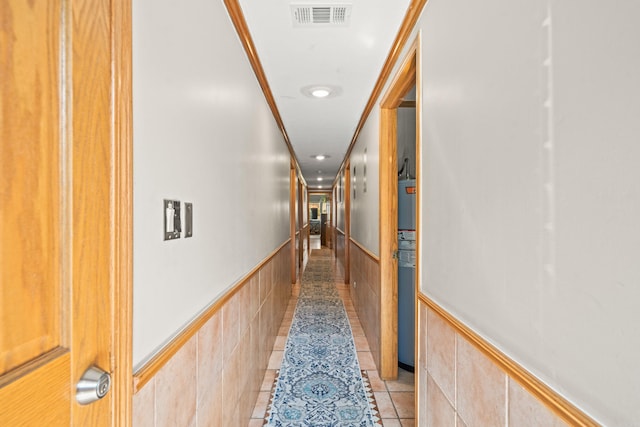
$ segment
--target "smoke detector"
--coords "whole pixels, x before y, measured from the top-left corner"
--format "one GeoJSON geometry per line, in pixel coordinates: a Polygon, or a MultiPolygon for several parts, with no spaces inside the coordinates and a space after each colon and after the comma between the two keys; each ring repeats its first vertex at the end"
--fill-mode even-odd
{"type": "Polygon", "coordinates": [[[345,4],[318,5],[300,4],[291,4],[291,14],[294,27],[341,26],[348,26],[351,13],[351,4],[345,4]]]}

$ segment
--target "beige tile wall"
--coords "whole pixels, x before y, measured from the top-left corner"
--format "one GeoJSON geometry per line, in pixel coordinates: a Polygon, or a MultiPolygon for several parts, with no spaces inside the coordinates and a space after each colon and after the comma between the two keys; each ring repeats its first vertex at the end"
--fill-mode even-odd
{"type": "Polygon", "coordinates": [[[276,336],[291,294],[290,261],[290,246],[286,245],[256,273],[242,284],[240,288],[171,359],[145,386],[134,395],[134,427],[185,426],[189,427],[218,426],[247,426],[253,410],[276,336]]]}
{"type": "Polygon", "coordinates": [[[350,241],[350,256],[351,260],[350,267],[350,286],[351,298],[368,341],[375,364],[379,369],[380,363],[380,268],[378,263],[367,254],[357,245],[350,241]]]}
{"type": "Polygon", "coordinates": [[[336,230],[336,237],[335,241],[336,247],[336,255],[337,263],[343,273],[345,272],[346,264],[346,260],[345,235],[340,231],[336,230]]]}
{"type": "Polygon", "coordinates": [[[456,427],[495,426],[559,427],[567,425],[528,392],[518,384],[481,352],[453,329],[449,324],[419,299],[418,320],[419,357],[417,365],[418,403],[418,417],[420,426],[456,427]]]}

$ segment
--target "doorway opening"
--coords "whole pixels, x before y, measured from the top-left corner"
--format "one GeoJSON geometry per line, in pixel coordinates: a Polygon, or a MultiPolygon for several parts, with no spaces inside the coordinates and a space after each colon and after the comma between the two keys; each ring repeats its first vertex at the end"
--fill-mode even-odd
{"type": "Polygon", "coordinates": [[[416,292],[419,274],[419,213],[420,205],[419,180],[420,168],[419,164],[420,118],[420,80],[418,39],[415,41],[380,103],[380,276],[381,280],[380,311],[380,375],[382,379],[392,379],[398,377],[398,364],[409,369],[417,358],[415,349],[416,325],[416,292]],[[414,218],[414,225],[408,225],[398,220],[399,212],[414,218]],[[404,282],[403,289],[399,289],[399,271],[404,282]],[[399,199],[408,199],[408,207],[404,201],[399,210],[399,199]],[[402,307],[401,314],[407,315],[399,319],[399,303],[402,307]],[[399,198],[399,185],[404,195],[399,198]],[[399,344],[405,346],[401,350],[399,344]]]}
{"type": "Polygon", "coordinates": [[[310,249],[332,248],[332,224],[331,205],[332,195],[331,191],[310,191],[309,198],[309,213],[310,235],[310,249]]]}
{"type": "Polygon", "coordinates": [[[416,243],[416,107],[415,99],[416,91],[415,86],[404,96],[401,103],[396,110],[397,116],[397,199],[398,203],[397,220],[397,237],[398,247],[397,252],[398,272],[397,276],[398,302],[398,366],[406,371],[414,372],[415,364],[415,327],[416,285],[415,276],[416,259],[415,255],[416,243]]]}

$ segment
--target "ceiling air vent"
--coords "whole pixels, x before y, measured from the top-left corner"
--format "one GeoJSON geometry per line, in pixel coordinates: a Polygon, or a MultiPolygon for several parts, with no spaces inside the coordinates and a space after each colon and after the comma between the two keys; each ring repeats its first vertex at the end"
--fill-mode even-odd
{"type": "Polygon", "coordinates": [[[291,10],[294,27],[329,26],[348,26],[351,11],[351,5],[301,5],[291,4],[291,10]]]}

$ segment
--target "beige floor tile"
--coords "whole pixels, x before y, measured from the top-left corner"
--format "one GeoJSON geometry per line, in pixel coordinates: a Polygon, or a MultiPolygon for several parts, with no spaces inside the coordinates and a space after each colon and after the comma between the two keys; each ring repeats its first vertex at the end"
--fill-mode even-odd
{"type": "Polygon", "coordinates": [[[381,418],[397,418],[397,414],[395,408],[389,395],[389,393],[385,392],[374,392],[375,399],[378,407],[379,413],[381,418]]]}
{"type": "Polygon", "coordinates": [[[355,346],[357,351],[370,351],[369,345],[367,340],[366,337],[358,336],[359,337],[354,337],[355,346]]]}
{"type": "Polygon", "coordinates": [[[351,330],[352,329],[353,337],[360,336],[364,337],[365,335],[364,331],[361,326],[353,326],[352,324],[351,330]]]}
{"type": "Polygon", "coordinates": [[[277,350],[282,351],[285,349],[286,339],[287,341],[287,336],[277,336],[274,345],[273,350],[277,350]]]}
{"type": "Polygon", "coordinates": [[[259,392],[255,407],[253,411],[252,418],[264,419],[264,417],[266,412],[270,397],[270,392],[264,391],[259,392]]]}
{"type": "Polygon", "coordinates": [[[399,417],[400,418],[415,418],[415,403],[414,396],[415,396],[413,392],[388,392],[392,400],[399,417]]]}
{"type": "MultiPolygon", "coordinates": [[[[349,320],[352,330],[357,329],[358,331],[362,330],[363,332],[363,328],[362,326],[357,318],[355,319],[350,318],[349,320]]],[[[362,335],[364,335],[363,333],[362,335]]]]}
{"type": "Polygon", "coordinates": [[[415,424],[415,419],[401,419],[400,421],[402,427],[415,427],[416,423],[415,424]]]}
{"type": "Polygon", "coordinates": [[[270,357],[268,364],[267,369],[280,369],[282,363],[284,352],[285,351],[273,351],[270,357]]]}
{"type": "Polygon", "coordinates": [[[264,424],[264,419],[250,419],[249,422],[248,427],[262,427],[264,424]]]}
{"type": "Polygon", "coordinates": [[[278,336],[287,336],[289,332],[290,328],[290,325],[281,325],[278,331],[278,336]]]}
{"type": "Polygon", "coordinates": [[[261,386],[260,391],[271,391],[273,384],[275,380],[276,370],[274,369],[267,369],[261,386]]]}
{"type": "Polygon", "coordinates": [[[401,425],[400,420],[396,418],[391,418],[393,419],[382,419],[383,425],[383,427],[401,427],[401,425]]]}
{"type": "Polygon", "coordinates": [[[398,369],[398,379],[394,380],[386,381],[388,391],[407,391],[414,392],[414,374],[402,369],[398,369]]]}
{"type": "MultiPolygon", "coordinates": [[[[288,319],[287,318],[283,318],[281,325],[281,327],[287,327],[287,329],[290,328],[290,327],[292,323],[292,318],[288,319]]],[[[287,331],[288,333],[288,330],[287,331]]]]}
{"type": "Polygon", "coordinates": [[[367,370],[367,374],[368,374],[371,387],[373,391],[387,391],[385,383],[383,380],[381,380],[377,371],[378,370],[367,370]]]}
{"type": "Polygon", "coordinates": [[[356,324],[361,326],[360,320],[356,312],[354,310],[353,312],[347,311],[347,317],[348,317],[350,322],[352,325],[356,324]]]}
{"type": "Polygon", "coordinates": [[[375,370],[376,366],[372,355],[371,352],[367,351],[359,351],[357,352],[358,360],[360,365],[360,369],[367,370],[375,370]]]}

